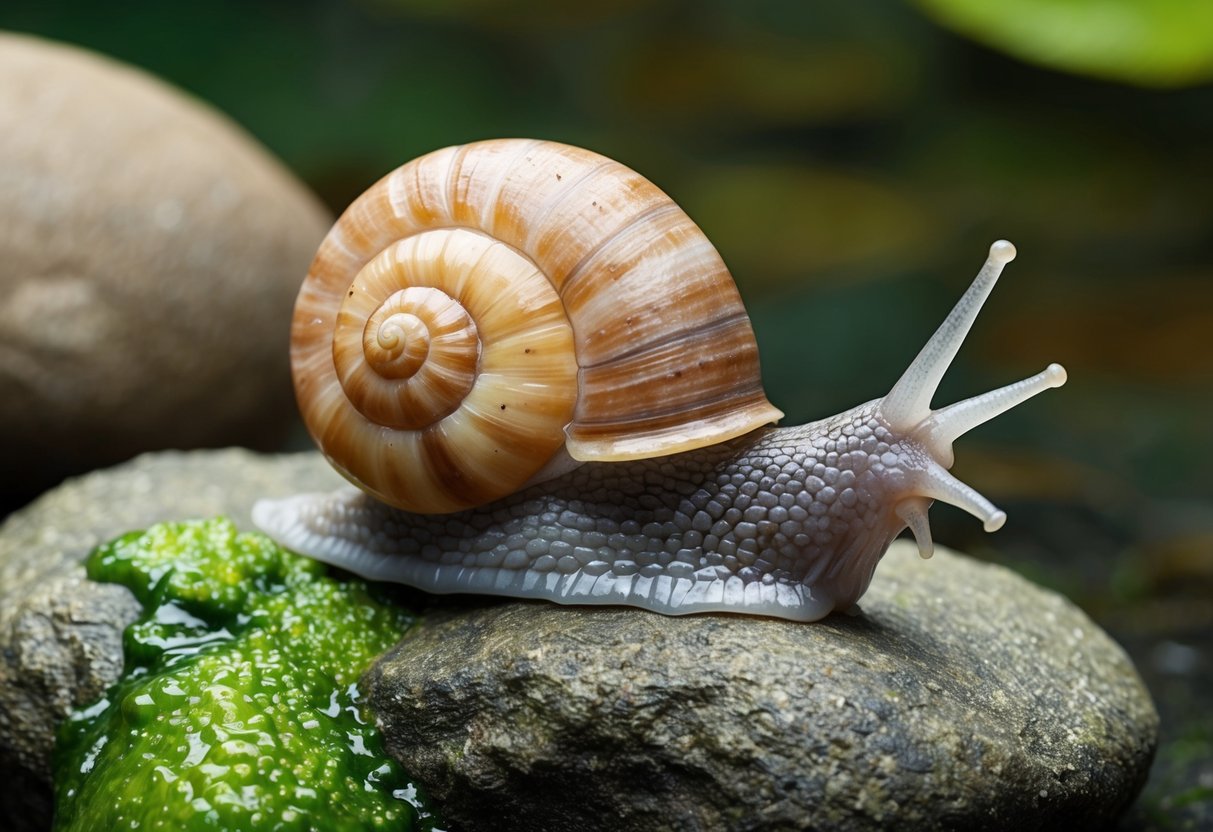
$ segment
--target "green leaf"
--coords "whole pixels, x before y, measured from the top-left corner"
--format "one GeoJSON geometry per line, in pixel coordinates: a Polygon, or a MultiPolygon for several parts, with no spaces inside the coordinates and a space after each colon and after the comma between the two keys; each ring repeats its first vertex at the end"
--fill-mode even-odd
{"type": "Polygon", "coordinates": [[[916,0],[917,4],[938,22],[978,41],[1026,61],[1054,69],[1145,86],[1174,87],[1196,84],[1213,78],[1213,3],[1208,0],[1002,0],[916,0]]]}

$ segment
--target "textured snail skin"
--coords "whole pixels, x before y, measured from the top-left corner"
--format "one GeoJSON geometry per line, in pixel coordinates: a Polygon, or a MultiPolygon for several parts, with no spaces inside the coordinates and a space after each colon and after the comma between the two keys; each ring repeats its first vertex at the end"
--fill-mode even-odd
{"type": "Polygon", "coordinates": [[[397,581],[438,593],[475,592],[580,604],[629,604],[669,615],[729,610],[810,622],[853,606],[866,590],[880,558],[901,530],[910,527],[925,558],[933,551],[926,511],[935,498],[959,506],[982,520],[988,532],[1001,527],[1006,516],[978,493],[948,473],[956,437],[1067,378],[1057,363],[1035,376],[939,410],[931,410],[929,400],[1014,248],[999,240],[974,283],[888,395],[824,420],[790,428],[762,428],[730,441],[674,455],[626,462],[590,463],[485,506],[447,515],[421,515],[389,507],[355,490],[258,502],[253,520],[285,546],[373,579],[397,581]]]}
{"type": "Polygon", "coordinates": [[[373,579],[398,581],[436,592],[480,592],[574,603],[631,604],[670,615],[725,610],[811,621],[852,604],[865,590],[879,558],[904,524],[887,510],[895,483],[912,476],[906,465],[925,456],[905,444],[892,466],[884,464],[893,438],[869,404],[826,421],[798,427],[760,429],[740,439],[670,457],[619,463],[591,463],[487,507],[441,517],[398,512],[356,491],[259,506],[257,520],[288,546],[373,579]]]}

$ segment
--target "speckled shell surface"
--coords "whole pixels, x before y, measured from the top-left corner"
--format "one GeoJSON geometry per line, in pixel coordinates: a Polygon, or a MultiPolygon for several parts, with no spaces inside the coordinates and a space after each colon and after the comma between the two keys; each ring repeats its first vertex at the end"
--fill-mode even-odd
{"type": "Polygon", "coordinates": [[[379,181],[349,207],[322,244],[297,300],[292,331],[292,368],[301,411],[312,435],[335,466],[376,498],[412,512],[443,513],[483,504],[512,493],[533,477],[563,445],[575,461],[616,461],[672,454],[730,439],[781,418],[761,387],[756,342],[738,292],[720,256],[688,216],[657,187],[626,167],[589,151],[544,141],[498,140],[447,148],[410,162],[379,181]]]}

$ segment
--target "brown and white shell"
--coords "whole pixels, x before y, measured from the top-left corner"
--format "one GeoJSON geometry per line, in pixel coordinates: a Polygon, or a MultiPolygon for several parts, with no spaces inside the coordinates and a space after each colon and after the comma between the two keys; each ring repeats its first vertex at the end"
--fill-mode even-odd
{"type": "Polygon", "coordinates": [[[656,186],[618,162],[582,149],[546,141],[495,140],[441,149],[398,168],[370,188],[342,215],[319,249],[295,305],[291,354],[297,397],[308,429],[337,470],[384,502],[418,513],[450,512],[494,501],[530,481],[563,448],[576,461],[617,461],[677,453],[734,438],[783,416],[767,400],[761,384],[757,346],[741,298],[719,254],[689,217],[656,186]]]}

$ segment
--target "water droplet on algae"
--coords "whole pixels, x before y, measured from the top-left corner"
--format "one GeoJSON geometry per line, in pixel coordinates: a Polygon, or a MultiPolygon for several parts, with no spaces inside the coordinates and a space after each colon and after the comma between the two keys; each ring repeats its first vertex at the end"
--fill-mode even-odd
{"type": "Polygon", "coordinates": [[[365,743],[365,739],[361,733],[357,732],[347,732],[347,737],[350,741],[348,746],[353,753],[362,756],[374,756],[365,743]]]}
{"type": "Polygon", "coordinates": [[[335,718],[339,716],[341,712],[341,706],[338,701],[339,691],[333,690],[330,695],[330,701],[328,707],[319,711],[323,714],[331,718],[335,718]]]}
{"type": "Polygon", "coordinates": [[[86,754],[79,768],[80,774],[86,774],[92,770],[95,765],[98,756],[103,748],[109,740],[108,736],[103,735],[97,739],[86,754]]]}

